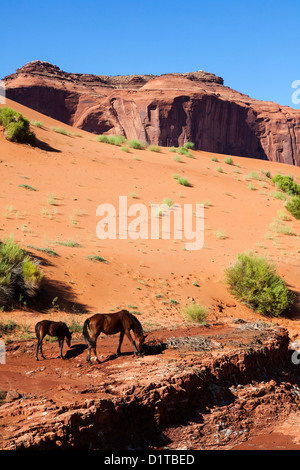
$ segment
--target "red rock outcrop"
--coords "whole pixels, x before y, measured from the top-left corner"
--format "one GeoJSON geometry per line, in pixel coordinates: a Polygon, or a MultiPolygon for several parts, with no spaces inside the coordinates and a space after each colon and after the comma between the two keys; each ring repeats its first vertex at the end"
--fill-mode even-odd
{"type": "Polygon", "coordinates": [[[187,141],[193,141],[198,149],[206,151],[264,159],[300,166],[300,110],[270,102],[256,100],[223,85],[223,79],[202,71],[183,74],[173,73],[160,76],[148,75],[116,76],[115,77],[68,73],[62,71],[56,66],[42,61],[33,61],[19,69],[15,73],[5,78],[7,97],[20,103],[68,124],[98,134],[107,133],[124,135],[128,139],[136,138],[148,143],[166,146],[181,146],[187,141]]]}

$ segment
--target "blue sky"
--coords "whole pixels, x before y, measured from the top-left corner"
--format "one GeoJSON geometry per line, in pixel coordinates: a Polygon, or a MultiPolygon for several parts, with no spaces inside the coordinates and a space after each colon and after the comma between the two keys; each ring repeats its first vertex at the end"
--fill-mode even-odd
{"type": "Polygon", "coordinates": [[[70,72],[116,75],[145,73],[150,74],[204,70],[223,77],[226,85],[255,98],[273,101],[300,109],[300,105],[292,104],[292,82],[300,79],[300,0],[229,1],[208,0],[151,0],[147,2],[132,0],[123,1],[67,0],[44,2],[33,0],[11,0],[2,3],[0,9],[2,46],[0,50],[0,79],[32,60],[38,59],[56,64],[63,70],[70,72]]]}

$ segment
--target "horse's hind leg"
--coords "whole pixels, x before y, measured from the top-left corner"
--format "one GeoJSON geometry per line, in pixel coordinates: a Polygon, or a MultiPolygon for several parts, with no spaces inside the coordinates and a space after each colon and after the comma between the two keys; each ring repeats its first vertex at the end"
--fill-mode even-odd
{"type": "Polygon", "coordinates": [[[40,350],[41,356],[44,360],[45,358],[45,357],[42,350],[42,342],[44,337],[43,336],[40,340],[40,350]]]}
{"type": "Polygon", "coordinates": [[[97,336],[94,340],[94,346],[93,344],[92,348],[94,352],[94,355],[96,359],[96,362],[99,363],[100,363],[100,361],[97,355],[96,346],[97,336]]]}
{"type": "Polygon", "coordinates": [[[88,343],[87,361],[90,362],[91,360],[91,353],[92,349],[94,351],[94,355],[96,359],[97,362],[100,363],[100,361],[98,358],[96,350],[96,343],[98,336],[99,335],[92,335],[90,340],[88,343]]]}
{"type": "Polygon", "coordinates": [[[92,348],[91,344],[88,344],[87,360],[89,362],[90,362],[91,348],[92,348]]]}
{"type": "Polygon", "coordinates": [[[121,346],[123,341],[124,335],[124,331],[122,331],[120,332],[119,341],[119,345],[117,351],[117,355],[120,355],[121,353],[121,346]]]}
{"type": "Polygon", "coordinates": [[[40,342],[38,338],[36,349],[35,354],[35,355],[36,360],[40,360],[38,358],[38,351],[40,346],[40,342]]]}

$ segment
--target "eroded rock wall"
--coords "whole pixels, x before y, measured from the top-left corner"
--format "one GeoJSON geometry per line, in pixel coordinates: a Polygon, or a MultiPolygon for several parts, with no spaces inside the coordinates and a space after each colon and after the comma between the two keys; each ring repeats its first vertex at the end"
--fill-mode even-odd
{"type": "Polygon", "coordinates": [[[62,71],[56,66],[44,62],[34,61],[17,70],[17,72],[5,78],[7,97],[58,120],[97,134],[106,133],[121,134],[130,139],[136,138],[151,144],[167,146],[181,146],[187,141],[193,141],[198,149],[212,152],[270,160],[300,166],[300,110],[295,109],[273,103],[256,100],[224,86],[222,78],[202,71],[183,74],[168,74],[160,76],[148,75],[118,76],[114,77],[67,73],[62,71]]]}

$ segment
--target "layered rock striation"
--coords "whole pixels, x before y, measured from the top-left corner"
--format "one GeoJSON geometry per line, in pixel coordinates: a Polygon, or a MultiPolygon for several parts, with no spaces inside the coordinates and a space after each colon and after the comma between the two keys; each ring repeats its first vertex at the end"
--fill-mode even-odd
{"type": "Polygon", "coordinates": [[[212,74],[201,71],[182,74],[176,73],[161,75],[101,76],[86,74],[66,73],[48,62],[32,61],[5,78],[7,97],[22,104],[58,120],[93,133],[121,134],[130,140],[135,138],[149,143],[164,146],[181,146],[187,141],[193,141],[198,150],[263,159],[300,166],[300,110],[270,102],[256,100],[223,85],[223,79],[212,74]]]}

